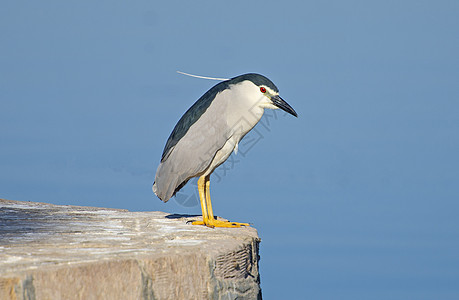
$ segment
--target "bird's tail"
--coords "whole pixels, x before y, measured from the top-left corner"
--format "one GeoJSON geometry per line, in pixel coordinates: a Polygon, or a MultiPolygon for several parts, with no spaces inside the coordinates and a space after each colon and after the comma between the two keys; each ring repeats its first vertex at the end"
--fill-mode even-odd
{"type": "Polygon", "coordinates": [[[156,180],[153,184],[152,189],[155,194],[158,198],[164,202],[166,202],[169,200],[165,200],[161,199],[160,194],[159,196],[158,188],[156,184],[156,180]]]}

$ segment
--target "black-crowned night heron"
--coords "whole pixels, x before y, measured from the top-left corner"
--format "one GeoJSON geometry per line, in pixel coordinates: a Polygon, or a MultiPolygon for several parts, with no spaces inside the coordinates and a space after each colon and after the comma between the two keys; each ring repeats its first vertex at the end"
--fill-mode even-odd
{"type": "Polygon", "coordinates": [[[297,117],[297,115],[293,108],[279,96],[278,88],[267,78],[261,75],[251,73],[220,82],[210,89],[189,108],[177,123],[166,143],[159,166],[156,173],[153,191],[162,201],[166,202],[188,182],[191,178],[198,177],[198,188],[201,204],[203,221],[194,221],[193,225],[205,225],[209,227],[233,227],[248,226],[249,224],[218,220],[214,217],[212,209],[209,190],[210,178],[211,173],[227,159],[233,151],[237,152],[239,141],[258,123],[262,116],[265,108],[272,109],[281,109],[297,117]]]}

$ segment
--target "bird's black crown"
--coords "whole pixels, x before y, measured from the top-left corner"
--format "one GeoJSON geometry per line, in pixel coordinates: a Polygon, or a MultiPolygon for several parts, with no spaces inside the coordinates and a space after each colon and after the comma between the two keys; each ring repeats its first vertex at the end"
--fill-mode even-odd
{"type": "Polygon", "coordinates": [[[249,73],[247,74],[241,75],[233,78],[227,81],[227,84],[236,84],[240,82],[248,80],[249,81],[253,82],[255,85],[260,86],[264,85],[276,92],[279,92],[278,88],[275,85],[271,80],[264,76],[259,74],[253,73],[249,73]]]}

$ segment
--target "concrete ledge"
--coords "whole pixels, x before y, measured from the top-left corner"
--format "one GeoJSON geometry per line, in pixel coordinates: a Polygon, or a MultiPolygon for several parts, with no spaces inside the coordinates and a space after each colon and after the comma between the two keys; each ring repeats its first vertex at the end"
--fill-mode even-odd
{"type": "Polygon", "coordinates": [[[258,245],[260,240],[254,228],[211,228],[190,225],[186,222],[195,218],[189,216],[171,215],[161,212],[130,212],[126,210],[71,206],[61,206],[41,203],[0,200],[0,299],[261,299],[260,281],[258,270],[258,245]]]}

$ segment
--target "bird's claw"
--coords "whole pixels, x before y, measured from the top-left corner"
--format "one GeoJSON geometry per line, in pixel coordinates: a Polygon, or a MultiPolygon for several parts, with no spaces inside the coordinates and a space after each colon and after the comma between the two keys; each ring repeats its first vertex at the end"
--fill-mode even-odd
{"type": "Polygon", "coordinates": [[[204,225],[211,228],[217,227],[228,228],[233,228],[248,227],[251,225],[248,223],[244,223],[225,221],[213,219],[209,220],[206,220],[206,222],[202,221],[188,221],[193,225],[204,225]]]}

